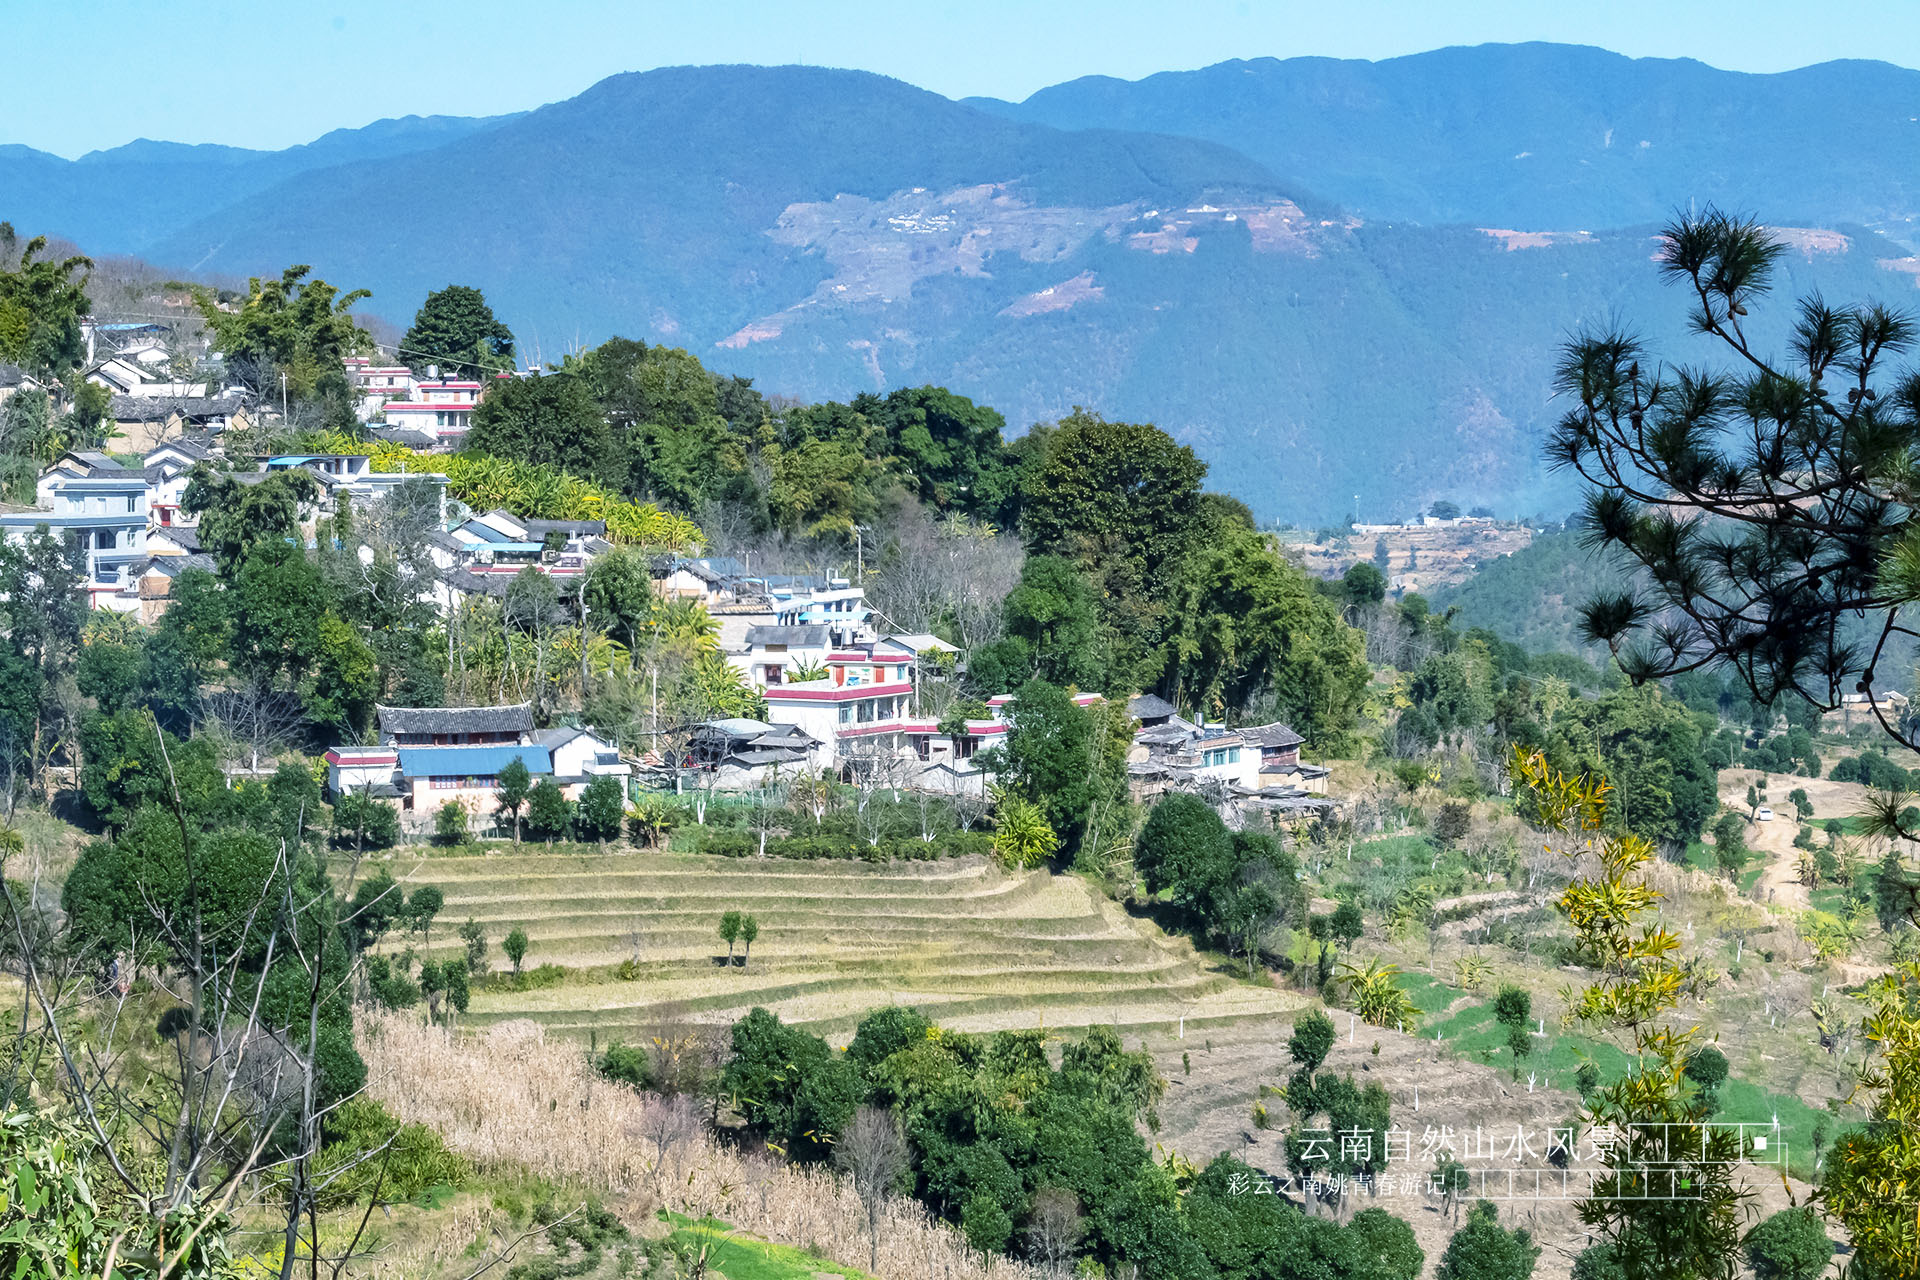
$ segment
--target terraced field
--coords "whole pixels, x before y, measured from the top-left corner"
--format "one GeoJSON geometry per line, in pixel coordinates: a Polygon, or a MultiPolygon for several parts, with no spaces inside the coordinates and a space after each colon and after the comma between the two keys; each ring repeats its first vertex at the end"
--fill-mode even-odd
{"type": "Polygon", "coordinates": [[[912,1004],[957,1030],[1113,1025],[1144,1036],[1286,1018],[1305,1001],[1291,993],[1249,982],[1089,890],[1076,878],[1039,872],[1012,876],[979,859],[888,865],[740,860],[669,854],[582,856],[529,853],[427,858],[402,880],[438,886],[446,898],[430,950],[438,957],[458,954],[455,926],[471,917],[485,929],[495,970],[503,966],[498,943],[517,924],[532,939],[526,965],[559,964],[572,971],[563,985],[529,991],[475,991],[469,1025],[528,1017],[563,1035],[633,1040],[669,1017],[723,1023],[759,1004],[832,1038],[850,1035],[862,1012],[887,1003],[912,1004]],[[761,926],[747,967],[728,967],[716,925],[730,908],[754,915],[761,926]],[[622,981],[616,970],[630,959],[638,976],[622,981]]]}

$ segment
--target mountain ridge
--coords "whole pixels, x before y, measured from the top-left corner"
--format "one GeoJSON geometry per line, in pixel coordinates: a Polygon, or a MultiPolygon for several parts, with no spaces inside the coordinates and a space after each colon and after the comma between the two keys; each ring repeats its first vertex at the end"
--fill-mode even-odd
{"type": "MultiPolygon", "coordinates": [[[[276,178],[255,162],[177,165],[173,202],[140,203],[138,224],[91,240],[69,228],[98,204],[71,200],[75,173],[168,173],[167,143],[90,164],[0,152],[0,213],[23,231],[64,233],[94,251],[133,248],[170,269],[244,278],[302,262],[338,285],[373,289],[372,311],[403,324],[429,290],[454,282],[479,286],[519,336],[522,356],[542,362],[615,333],[688,348],[717,367],[812,400],[931,381],[997,406],[1016,428],[1082,407],[1158,424],[1194,445],[1214,468],[1211,483],[1244,497],[1259,515],[1313,524],[1340,517],[1357,492],[1369,512],[1408,515],[1435,497],[1557,517],[1572,500],[1569,482],[1543,472],[1536,448],[1555,411],[1548,398],[1554,348],[1571,330],[1627,318],[1662,345],[1685,341],[1682,300],[1664,291],[1648,262],[1659,214],[1613,226],[1555,226],[1516,217],[1440,224],[1371,216],[1313,182],[1216,140],[1139,129],[1073,128],[1011,117],[866,72],[738,66],[626,72],[565,101],[490,120],[391,122],[392,138],[363,130],[288,159],[276,178]],[[37,212],[18,208],[22,174],[45,178],[37,212]],[[247,182],[185,179],[239,168],[247,182]]],[[[1911,298],[1920,264],[1867,210],[1793,232],[1780,290],[1911,298]]],[[[1539,60],[1532,79],[1549,81],[1569,57],[1617,67],[1612,54],[1495,51],[1539,60]]],[[[1319,170],[1337,189],[1359,185],[1382,161],[1358,152],[1346,170],[1319,170]]],[[[1272,85],[1242,76],[1261,111],[1273,103],[1272,85]]],[[[1442,112],[1418,128],[1451,128],[1442,112]]]]}

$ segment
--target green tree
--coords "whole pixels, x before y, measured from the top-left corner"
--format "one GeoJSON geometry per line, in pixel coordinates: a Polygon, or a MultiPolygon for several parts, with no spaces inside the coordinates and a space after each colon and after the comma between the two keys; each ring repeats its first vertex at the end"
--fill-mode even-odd
{"type": "MultiPolygon", "coordinates": [[[[0,268],[0,362],[16,364],[42,380],[60,379],[81,365],[87,353],[80,322],[94,310],[86,291],[93,264],[88,257],[42,258],[48,242],[44,235],[28,242],[14,266],[0,268]]],[[[11,254],[11,242],[3,250],[11,254]]]]}
{"type": "Polygon", "coordinates": [[[654,591],[650,563],[638,548],[617,547],[594,558],[588,568],[584,591],[587,616],[593,624],[630,649],[637,648],[657,614],[659,601],[654,591]]]}
{"type": "Polygon", "coordinates": [[[1036,677],[1020,687],[1010,714],[1011,728],[1003,745],[995,749],[986,766],[996,773],[1008,792],[1038,805],[1052,830],[1068,848],[1077,848],[1099,789],[1100,748],[1092,715],[1075,703],[1068,691],[1036,677]]]}
{"type": "Polygon", "coordinates": [[[718,928],[719,936],[728,946],[727,959],[728,967],[732,967],[734,948],[741,934],[743,919],[742,913],[736,910],[728,910],[722,914],[718,928]]]}
{"type": "Polygon", "coordinates": [[[1059,686],[1095,690],[1105,688],[1104,644],[1092,587],[1073,562],[1055,555],[1029,556],[1023,564],[1019,582],[1002,603],[1006,635],[1024,644],[1033,664],[1027,671],[1059,686]]]}
{"type": "Polygon", "coordinates": [[[1717,1091],[1729,1076],[1729,1061],[1717,1047],[1707,1045],[1692,1053],[1686,1060],[1685,1074],[1698,1088],[1703,1102],[1710,1111],[1717,1109],[1717,1091]]]}
{"type": "Polygon", "coordinates": [[[512,965],[516,977],[520,974],[522,963],[529,948],[529,939],[523,928],[516,925],[505,937],[502,942],[502,949],[512,965]]]}
{"type": "Polygon", "coordinates": [[[1288,1042],[1289,1057],[1298,1065],[1298,1070],[1309,1075],[1318,1070],[1330,1052],[1334,1042],[1335,1030],[1331,1020],[1324,1011],[1315,1009],[1297,1019],[1294,1024],[1294,1031],[1288,1042]]]}
{"type": "Polygon", "coordinates": [[[784,1025],[778,1017],[758,1007],[734,1024],[731,1034],[732,1055],[721,1076],[721,1092],[732,1099],[749,1126],[794,1159],[810,1159],[824,1156],[853,1115],[859,1096],[858,1081],[850,1062],[834,1055],[823,1039],[784,1025]]]}
{"type": "Polygon", "coordinates": [[[496,806],[499,811],[506,813],[512,823],[514,843],[520,842],[520,809],[528,800],[532,785],[531,773],[521,757],[517,756],[502,767],[497,777],[496,806]]]}
{"type": "Polygon", "coordinates": [[[318,481],[305,468],[293,467],[274,472],[257,483],[240,483],[232,474],[216,472],[202,465],[194,469],[182,497],[182,512],[199,517],[196,534],[224,578],[230,578],[243,560],[256,550],[283,543],[300,544],[301,509],[311,506],[318,498],[318,481]]]}
{"type": "Polygon", "coordinates": [[[1526,989],[1510,984],[1503,984],[1497,992],[1493,1004],[1493,1010],[1496,1021],[1504,1026],[1524,1028],[1532,1017],[1531,995],[1526,989]]]}
{"type": "Polygon", "coordinates": [[[463,843],[466,839],[469,831],[467,810],[459,801],[450,799],[442,804],[436,813],[435,822],[436,836],[442,845],[453,846],[463,843]]]}
{"type": "Polygon", "coordinates": [[[898,388],[866,408],[867,414],[885,433],[886,448],[900,464],[912,492],[937,508],[980,517],[993,517],[998,500],[1008,486],[1009,461],[1001,438],[1006,423],[1000,413],[940,387],[898,388]]]}
{"type": "Polygon", "coordinates": [[[474,919],[470,918],[459,927],[459,935],[465,945],[467,969],[470,975],[478,976],[486,972],[488,965],[486,957],[487,941],[484,929],[474,919]]]}
{"type": "Polygon", "coordinates": [[[1726,813],[1716,822],[1713,830],[1715,863],[1732,881],[1736,881],[1749,860],[1749,852],[1744,839],[1744,823],[1738,814],[1726,813]]]}
{"type": "Polygon", "coordinates": [[[1009,868],[1024,870],[1045,864],[1058,850],[1059,839],[1039,807],[1020,796],[1001,792],[995,802],[993,850],[1002,863],[1009,868]]]}
{"type": "Polygon", "coordinates": [[[1506,1230],[1499,1226],[1497,1208],[1491,1201],[1480,1200],[1469,1209],[1467,1223],[1451,1239],[1436,1272],[1436,1280],[1529,1280],[1541,1251],[1526,1229],[1506,1230]]]}
{"type": "Polygon", "coordinates": [[[320,616],[313,640],[314,648],[310,671],[302,683],[300,692],[307,719],[317,728],[350,737],[363,735],[371,724],[378,690],[378,667],[375,655],[358,630],[330,611],[320,616]]]}
{"type": "Polygon", "coordinates": [[[513,333],[495,317],[479,289],[452,284],[428,294],[400,345],[399,357],[415,370],[437,365],[443,378],[477,379],[513,371],[515,353],[513,333]]]}
{"type": "Polygon", "coordinates": [[[444,895],[440,889],[430,884],[415,889],[406,899],[404,914],[410,929],[418,930],[421,934],[423,947],[430,943],[430,925],[444,906],[444,895]]]}
{"type": "MultiPolygon", "coordinates": [[[[1759,704],[1771,708],[1787,693],[1828,709],[1857,689],[1873,691],[1883,647],[1856,638],[1890,634],[1894,612],[1920,596],[1920,531],[1887,514],[1901,504],[1919,404],[1902,361],[1917,336],[1909,316],[1878,304],[1835,304],[1816,294],[1802,298],[1792,317],[1766,317],[1763,307],[1790,248],[1759,223],[1708,208],[1667,225],[1655,266],[1687,299],[1689,330],[1710,340],[1723,359],[1719,366],[1665,360],[1623,330],[1590,331],[1567,344],[1556,386],[1572,405],[1555,429],[1548,458],[1584,478],[1590,490],[1585,519],[1597,540],[1647,571],[1642,578],[1583,605],[1583,634],[1610,647],[1636,682],[1718,664],[1728,668],[1759,704]],[[1751,336],[1769,324],[1791,335],[1777,356],[1751,336]]],[[[1911,746],[1911,730],[1889,722],[1892,735],[1911,746]]]]}
{"type": "Polygon", "coordinates": [[[339,841],[351,847],[358,853],[370,849],[388,848],[397,842],[399,834],[398,818],[392,806],[361,792],[348,792],[337,799],[334,808],[334,827],[339,841]]]}
{"type": "Polygon", "coordinates": [[[545,839],[549,847],[558,839],[565,835],[572,820],[574,806],[567,800],[563,791],[552,778],[542,778],[528,793],[527,804],[528,810],[527,825],[536,837],[545,839]]]}
{"type": "Polygon", "coordinates": [[[751,947],[759,934],[759,925],[756,917],[750,914],[746,914],[741,917],[739,937],[743,945],[741,964],[744,969],[749,964],[751,947]]]}
{"type": "Polygon", "coordinates": [[[348,314],[355,303],[372,295],[365,289],[345,293],[319,279],[308,279],[311,267],[300,265],[287,268],[278,280],[250,279],[246,298],[236,307],[228,306],[206,288],[194,288],[196,303],[216,347],[225,355],[229,376],[238,379],[264,399],[279,395],[281,374],[286,375],[288,395],[296,401],[314,394],[324,377],[339,377],[345,357],[372,349],[370,337],[348,314]]]}
{"type": "Polygon", "coordinates": [[[1178,579],[1160,688],[1178,705],[1244,710],[1257,700],[1312,741],[1338,747],[1347,739],[1370,675],[1361,634],[1342,621],[1332,603],[1311,586],[1302,572],[1281,558],[1268,537],[1247,531],[1232,531],[1225,538],[1195,550],[1178,579]]]}
{"type": "Polygon", "coordinates": [[[1388,584],[1385,574],[1379,566],[1370,562],[1356,562],[1343,574],[1342,589],[1347,605],[1356,608],[1383,602],[1388,584]]]}
{"type": "Polygon", "coordinates": [[[601,774],[591,779],[584,788],[576,812],[576,825],[581,836],[596,841],[604,851],[607,841],[619,838],[625,814],[624,788],[617,777],[601,774]]]}
{"type": "Polygon", "coordinates": [[[1151,425],[1112,422],[1078,409],[1044,437],[1045,454],[1023,483],[1022,527],[1031,552],[1069,557],[1096,582],[1105,622],[1135,657],[1154,646],[1167,619],[1167,601],[1176,568],[1189,550],[1200,521],[1200,483],[1207,469],[1192,452],[1151,425]]]}
{"type": "Polygon", "coordinates": [[[616,481],[619,453],[585,383],[566,373],[507,380],[496,384],[477,405],[464,447],[469,453],[486,454],[530,464],[548,466],[580,477],[603,482],[616,481]]]}

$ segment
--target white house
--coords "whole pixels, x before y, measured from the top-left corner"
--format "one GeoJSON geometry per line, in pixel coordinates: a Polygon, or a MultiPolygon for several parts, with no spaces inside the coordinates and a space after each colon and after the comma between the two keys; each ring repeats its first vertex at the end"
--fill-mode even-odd
{"type": "Polygon", "coordinates": [[[131,570],[145,558],[145,538],[149,519],[146,482],[142,471],[129,470],[95,450],[66,453],[43,473],[36,484],[36,509],[0,513],[0,532],[14,542],[24,542],[40,525],[59,536],[74,539],[85,553],[85,588],[93,607],[131,610],[137,607],[137,598],[117,602],[112,598],[132,585],[131,570]]]}
{"type": "Polygon", "coordinates": [[[435,380],[419,382],[413,389],[410,398],[387,401],[380,409],[388,427],[414,430],[446,443],[457,443],[471,429],[473,413],[482,390],[482,383],[475,381],[435,380]]]}

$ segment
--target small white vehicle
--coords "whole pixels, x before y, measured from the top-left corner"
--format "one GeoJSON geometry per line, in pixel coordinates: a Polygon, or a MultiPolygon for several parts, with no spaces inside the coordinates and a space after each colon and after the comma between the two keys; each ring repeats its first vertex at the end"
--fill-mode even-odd
{"type": "Polygon", "coordinates": [[[1774,811],[1769,807],[1762,807],[1756,808],[1755,815],[1756,822],[1771,822],[1774,818],[1774,811]]]}

